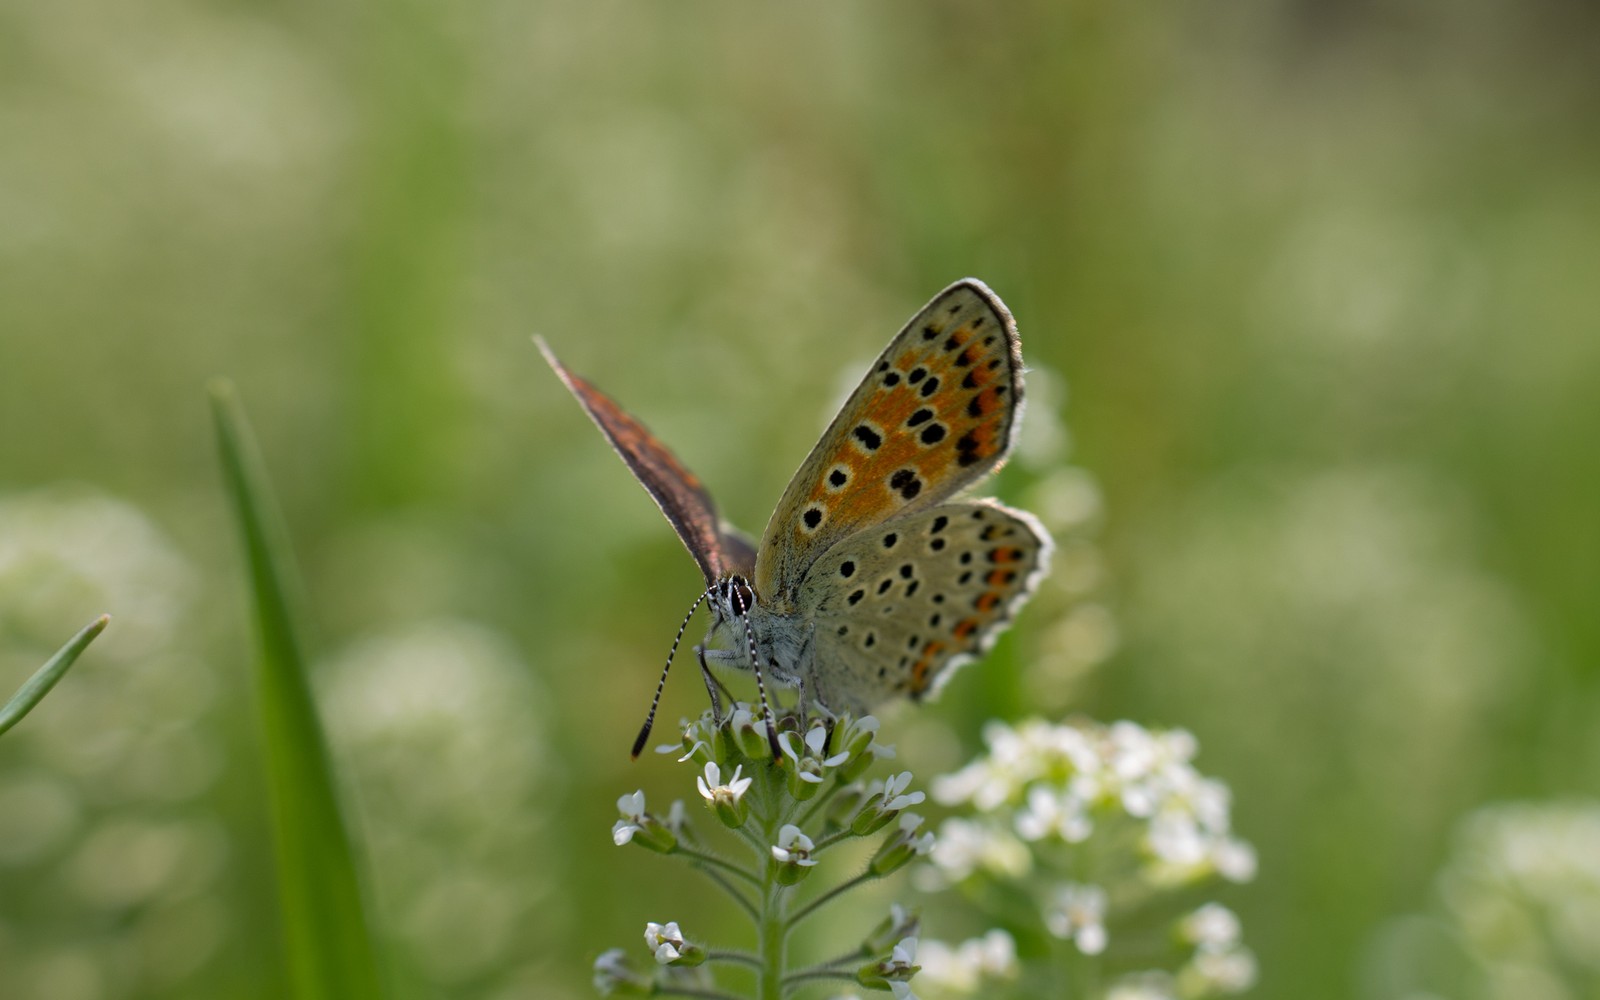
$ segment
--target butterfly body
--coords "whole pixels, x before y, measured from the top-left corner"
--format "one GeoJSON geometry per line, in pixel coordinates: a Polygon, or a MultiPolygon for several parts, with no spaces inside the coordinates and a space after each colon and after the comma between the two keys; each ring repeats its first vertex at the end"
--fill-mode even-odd
{"type": "Polygon", "coordinates": [[[667,449],[598,389],[566,370],[547,350],[545,356],[668,517],[705,576],[712,621],[702,653],[709,664],[754,671],[780,685],[801,688],[807,701],[834,712],[863,712],[894,697],[924,698],[964,662],[985,651],[1047,572],[1050,537],[1032,516],[990,500],[962,500],[957,495],[997,468],[1008,451],[1019,424],[1023,384],[1019,341],[1009,311],[983,283],[967,278],[948,287],[916,314],[879,357],[792,479],[756,546],[722,522],[708,493],[667,449]]]}

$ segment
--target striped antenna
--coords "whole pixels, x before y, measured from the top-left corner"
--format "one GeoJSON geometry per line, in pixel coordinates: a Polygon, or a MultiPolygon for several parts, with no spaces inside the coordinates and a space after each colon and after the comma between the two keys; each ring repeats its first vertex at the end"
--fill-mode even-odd
{"type": "Polygon", "coordinates": [[[714,588],[708,588],[694,602],[685,617],[672,644],[661,675],[646,719],[633,745],[631,753],[632,759],[636,760],[644,747],[652,729],[669,671],[682,638],[692,618],[699,607],[711,594],[714,588]]]}

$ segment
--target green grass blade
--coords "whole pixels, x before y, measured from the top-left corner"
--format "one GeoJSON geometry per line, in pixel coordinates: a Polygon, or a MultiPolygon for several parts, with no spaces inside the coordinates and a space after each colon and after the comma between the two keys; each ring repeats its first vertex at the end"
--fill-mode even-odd
{"type": "Polygon", "coordinates": [[[380,995],[378,966],[366,916],[361,879],[348,829],[340,811],[329,752],[313,701],[295,624],[294,587],[298,579],[257,448],[233,385],[218,381],[210,389],[224,472],[243,536],[258,622],[259,643],[256,681],[264,741],[264,755],[273,813],[285,945],[293,994],[299,1000],[359,1000],[380,995]]]}
{"type": "Polygon", "coordinates": [[[84,628],[31,677],[0,710],[0,734],[5,733],[30,712],[65,674],[94,638],[102,632],[110,620],[110,615],[103,615],[84,628]]]}

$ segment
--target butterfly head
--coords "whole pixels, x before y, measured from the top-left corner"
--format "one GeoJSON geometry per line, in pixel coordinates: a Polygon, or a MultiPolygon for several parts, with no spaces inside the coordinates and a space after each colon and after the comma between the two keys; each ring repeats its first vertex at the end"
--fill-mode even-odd
{"type": "Polygon", "coordinates": [[[716,582],[708,592],[714,617],[720,622],[729,622],[746,618],[755,603],[755,594],[748,581],[740,575],[731,575],[716,582]]]}

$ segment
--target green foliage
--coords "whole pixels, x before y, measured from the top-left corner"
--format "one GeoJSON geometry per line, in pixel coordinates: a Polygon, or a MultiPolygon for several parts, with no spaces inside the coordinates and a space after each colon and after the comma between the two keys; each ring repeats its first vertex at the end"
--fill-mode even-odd
{"type": "Polygon", "coordinates": [[[244,543],[257,625],[256,688],[277,851],[277,883],[283,919],[284,942],[294,995],[301,1000],[363,1000],[381,995],[357,858],[338,799],[336,777],[311,693],[291,596],[297,577],[260,457],[237,395],[229,383],[216,383],[210,391],[225,478],[244,543]]]}
{"type": "Polygon", "coordinates": [[[19,688],[0,710],[0,735],[13,727],[35,707],[66,673],[94,638],[102,632],[110,620],[110,615],[102,615],[79,632],[19,688]]]}

